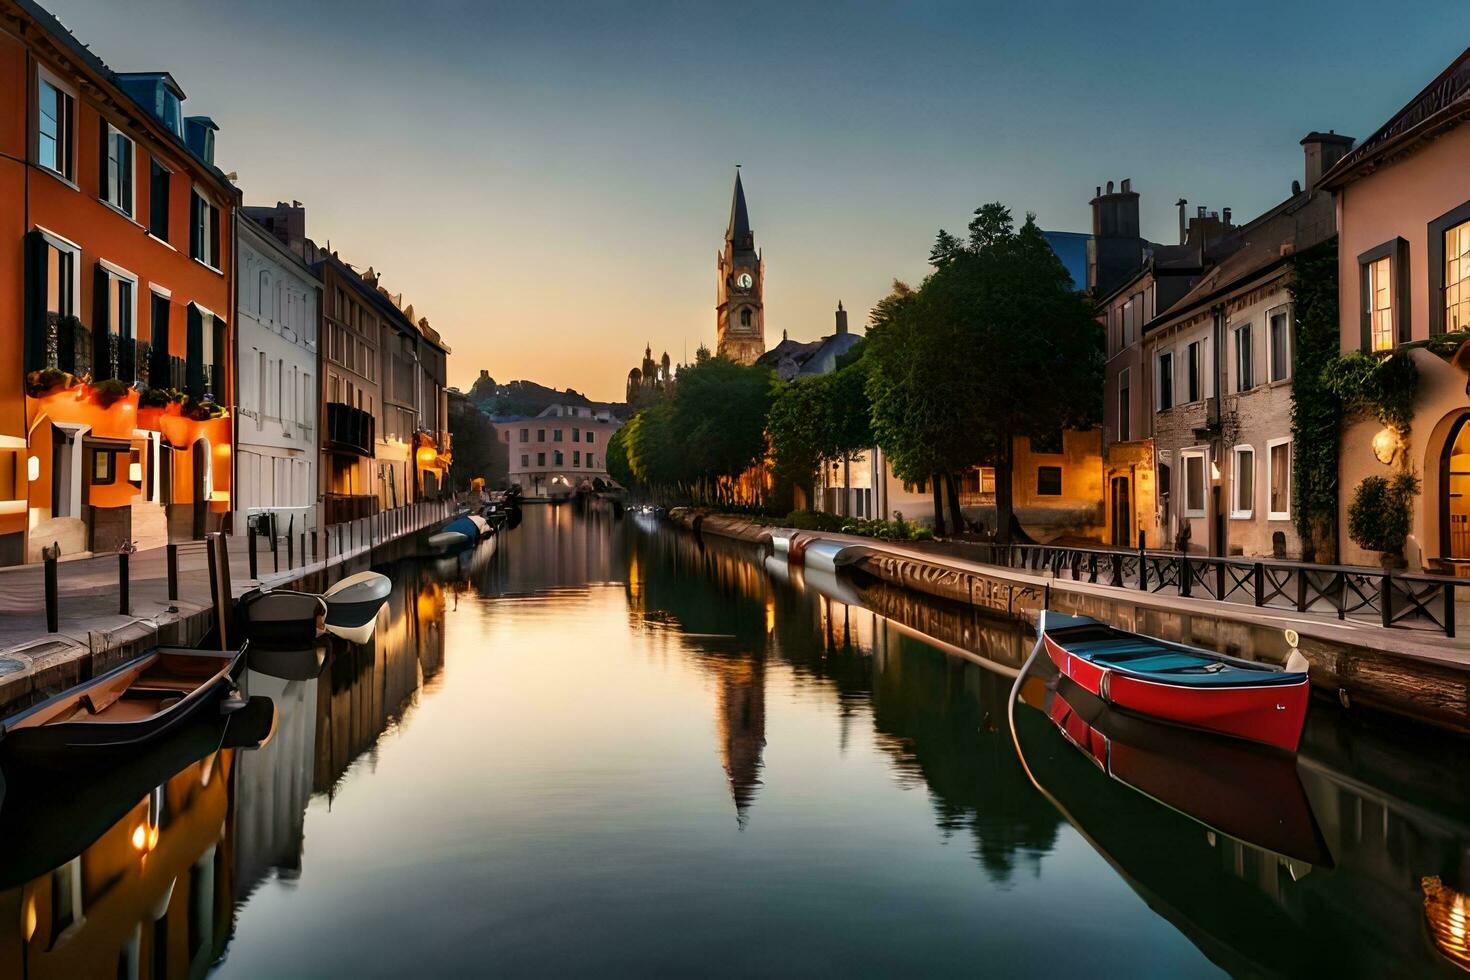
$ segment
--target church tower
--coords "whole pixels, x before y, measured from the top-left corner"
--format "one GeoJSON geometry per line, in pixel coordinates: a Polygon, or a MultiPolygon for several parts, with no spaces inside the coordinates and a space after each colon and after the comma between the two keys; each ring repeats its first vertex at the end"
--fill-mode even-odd
{"type": "Polygon", "coordinates": [[[755,246],[739,172],[737,167],[729,222],[723,250],[717,258],[718,279],[717,294],[717,354],[741,364],[753,364],[765,351],[763,309],[763,261],[755,246]]]}

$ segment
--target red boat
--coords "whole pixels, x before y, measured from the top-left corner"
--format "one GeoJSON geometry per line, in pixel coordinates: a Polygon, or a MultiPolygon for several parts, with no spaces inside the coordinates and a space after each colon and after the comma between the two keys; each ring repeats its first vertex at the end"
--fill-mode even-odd
{"type": "Polygon", "coordinates": [[[1305,658],[1295,651],[1286,668],[1250,661],[1117,629],[1092,619],[1042,611],[1039,632],[1047,653],[1063,675],[1111,705],[1164,721],[1263,743],[1294,753],[1300,741],[1310,694],[1305,658]]]}

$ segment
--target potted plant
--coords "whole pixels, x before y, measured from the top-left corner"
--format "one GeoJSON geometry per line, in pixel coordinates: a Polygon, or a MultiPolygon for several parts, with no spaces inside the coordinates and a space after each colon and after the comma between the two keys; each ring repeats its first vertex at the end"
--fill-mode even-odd
{"type": "Polygon", "coordinates": [[[60,390],[71,388],[78,383],[78,378],[70,373],[54,367],[49,367],[26,374],[26,394],[33,398],[41,398],[60,390]]]}
{"type": "Polygon", "coordinates": [[[1371,476],[1361,481],[1355,490],[1348,512],[1348,532],[1353,541],[1366,550],[1380,552],[1380,562],[1386,570],[1405,567],[1404,548],[1411,526],[1411,502],[1420,490],[1419,479],[1411,472],[1403,471],[1390,478],[1371,476]]]}
{"type": "Polygon", "coordinates": [[[191,420],[200,422],[213,420],[221,417],[225,414],[224,407],[207,396],[200,399],[186,398],[183,405],[182,412],[185,417],[191,420]]]}
{"type": "Polygon", "coordinates": [[[165,416],[179,416],[181,412],[182,393],[174,389],[149,387],[140,393],[138,405],[138,427],[150,431],[162,431],[162,421],[165,416]]]}
{"type": "Polygon", "coordinates": [[[105,409],[110,407],[127,396],[131,389],[129,385],[118,379],[107,379],[96,383],[91,386],[91,393],[94,401],[101,408],[105,409]]]}

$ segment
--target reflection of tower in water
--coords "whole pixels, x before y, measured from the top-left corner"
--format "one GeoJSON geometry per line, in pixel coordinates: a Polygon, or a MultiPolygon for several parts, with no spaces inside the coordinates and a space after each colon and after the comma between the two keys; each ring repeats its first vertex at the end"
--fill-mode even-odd
{"type": "Polygon", "coordinates": [[[717,677],[716,724],[721,760],[727,776],[739,826],[743,828],[748,820],[748,812],[761,783],[762,755],[765,744],[765,723],[764,658],[758,654],[737,660],[712,659],[711,667],[717,677]]]}

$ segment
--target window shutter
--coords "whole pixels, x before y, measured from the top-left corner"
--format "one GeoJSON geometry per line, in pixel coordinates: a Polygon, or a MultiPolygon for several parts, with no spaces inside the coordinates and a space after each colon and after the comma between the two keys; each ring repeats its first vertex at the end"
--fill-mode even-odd
{"type": "Polygon", "coordinates": [[[1366,261],[1360,256],[1359,261],[1360,295],[1360,351],[1371,352],[1372,348],[1371,327],[1371,315],[1372,299],[1370,277],[1371,262],[1366,261]]]}
{"type": "Polygon", "coordinates": [[[26,372],[40,370],[48,365],[48,338],[46,301],[47,293],[47,244],[41,232],[33,229],[25,234],[24,314],[25,318],[24,355],[26,372]]]}
{"type": "Polygon", "coordinates": [[[196,192],[190,194],[190,255],[194,258],[202,258],[200,231],[200,214],[203,202],[196,192]]]}
{"type": "Polygon", "coordinates": [[[99,196],[105,200],[112,201],[109,191],[108,173],[109,149],[109,125],[105,118],[99,118],[99,169],[98,178],[99,196]]]}
{"type": "Polygon", "coordinates": [[[226,345],[228,341],[227,323],[216,315],[212,320],[213,335],[212,358],[212,395],[216,401],[223,403],[227,401],[225,365],[226,361],[226,345]]]}
{"type": "Polygon", "coordinates": [[[203,394],[204,384],[203,343],[203,316],[196,304],[190,303],[187,310],[186,363],[186,386],[188,394],[197,398],[203,394]]]}
{"type": "Polygon", "coordinates": [[[1394,245],[1393,264],[1395,317],[1396,339],[1398,344],[1408,343],[1411,339],[1411,302],[1409,256],[1408,242],[1401,237],[1396,239],[1394,245]]]}
{"type": "Polygon", "coordinates": [[[94,268],[93,303],[94,314],[92,327],[94,358],[94,380],[99,381],[116,377],[114,349],[110,336],[110,279],[105,269],[98,263],[94,268]]]}
{"type": "Polygon", "coordinates": [[[213,205],[208,205],[210,237],[208,263],[215,268],[221,268],[220,241],[219,208],[213,205]]]}

